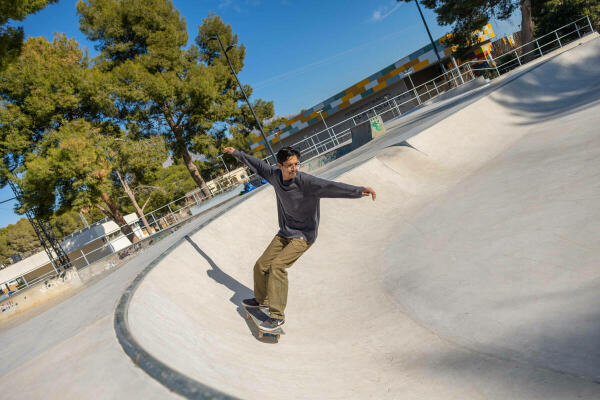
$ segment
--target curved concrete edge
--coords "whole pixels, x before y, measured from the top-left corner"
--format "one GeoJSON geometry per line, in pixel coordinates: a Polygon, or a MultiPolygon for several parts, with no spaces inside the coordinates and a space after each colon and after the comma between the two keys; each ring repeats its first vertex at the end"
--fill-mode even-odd
{"type": "MultiPolygon", "coordinates": [[[[126,354],[130,357],[134,364],[139,367],[157,381],[170,390],[188,399],[209,400],[237,400],[237,398],[218,391],[187,376],[170,367],[153,356],[136,341],[129,328],[128,319],[128,311],[130,302],[136,290],[147,274],[185,240],[187,235],[172,245],[162,254],[151,262],[147,267],[142,270],[122,294],[115,310],[114,327],[117,338],[126,354]]],[[[193,234],[224,214],[231,208],[240,203],[236,203],[218,213],[195,228],[190,234],[193,234]]],[[[252,195],[259,191],[257,189],[252,195]]]]}

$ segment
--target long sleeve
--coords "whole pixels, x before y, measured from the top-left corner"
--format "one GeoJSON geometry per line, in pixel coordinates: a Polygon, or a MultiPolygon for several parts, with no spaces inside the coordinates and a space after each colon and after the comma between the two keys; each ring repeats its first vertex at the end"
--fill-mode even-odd
{"type": "Polygon", "coordinates": [[[234,150],[233,154],[236,158],[245,164],[253,171],[263,178],[270,182],[274,174],[275,168],[264,161],[249,155],[239,150],[234,150]]]}
{"type": "Polygon", "coordinates": [[[355,186],[339,182],[331,181],[316,177],[311,175],[305,174],[304,176],[307,180],[309,193],[321,198],[358,198],[362,197],[362,193],[366,187],[355,186]]]}

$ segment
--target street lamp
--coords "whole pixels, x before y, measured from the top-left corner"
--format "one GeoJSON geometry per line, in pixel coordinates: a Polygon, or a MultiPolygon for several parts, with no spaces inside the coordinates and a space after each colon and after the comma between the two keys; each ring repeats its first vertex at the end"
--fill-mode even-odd
{"type": "Polygon", "coordinates": [[[263,130],[262,126],[255,113],[239,79],[237,75],[227,54],[227,51],[234,47],[232,45],[225,49],[223,44],[218,34],[214,36],[209,37],[209,40],[217,40],[227,60],[231,70],[239,86],[250,109],[259,128],[263,138],[266,146],[269,150],[275,162],[277,162],[277,158],[263,130]]]}
{"type": "Polygon", "coordinates": [[[433,47],[433,49],[444,74],[447,72],[443,64],[442,63],[438,53],[437,47],[433,39],[425,19],[420,7],[418,0],[415,0],[418,10],[425,27],[430,40],[433,47]]]}

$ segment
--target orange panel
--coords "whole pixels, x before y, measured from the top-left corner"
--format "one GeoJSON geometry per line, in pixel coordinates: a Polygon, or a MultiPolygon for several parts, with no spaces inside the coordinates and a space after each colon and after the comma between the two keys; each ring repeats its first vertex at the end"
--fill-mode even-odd
{"type": "Polygon", "coordinates": [[[386,87],[387,85],[388,84],[384,81],[373,87],[373,91],[375,92],[380,90],[386,87]]]}
{"type": "Polygon", "coordinates": [[[416,71],[420,71],[418,70],[422,69],[428,65],[429,65],[429,60],[426,59],[421,62],[420,62],[414,66],[414,70],[416,71]]]}

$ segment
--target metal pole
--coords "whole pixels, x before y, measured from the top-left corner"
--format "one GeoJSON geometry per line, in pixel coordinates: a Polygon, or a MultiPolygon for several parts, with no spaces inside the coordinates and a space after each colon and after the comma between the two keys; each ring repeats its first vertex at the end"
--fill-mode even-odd
{"type": "Polygon", "coordinates": [[[560,38],[557,31],[555,31],[555,34],[560,47],[562,47],[562,42],[561,44],[560,38]]]}
{"type": "Polygon", "coordinates": [[[255,113],[253,108],[239,79],[227,54],[227,50],[225,49],[223,44],[218,34],[215,35],[215,36],[219,43],[227,60],[231,70],[239,86],[250,109],[257,124],[265,142],[266,147],[268,148],[270,153],[275,163],[277,159],[275,153],[272,148],[271,145],[264,132],[262,126],[255,113]]]}
{"type": "Polygon", "coordinates": [[[536,40],[536,44],[538,49],[540,53],[540,56],[543,57],[543,53],[539,45],[539,43],[537,39],[536,40]]]}
{"type": "Polygon", "coordinates": [[[86,257],[85,252],[84,254],[83,250],[80,249],[80,251],[87,265],[89,265],[90,264],[87,258],[86,257]]]}
{"type": "Polygon", "coordinates": [[[475,79],[475,76],[470,63],[468,65],[467,63],[469,70],[469,71],[473,80],[475,79]]]}
{"type": "Polygon", "coordinates": [[[581,38],[581,34],[578,27],[577,23],[575,21],[575,25],[577,33],[579,37],[580,38],[581,38]]]}
{"type": "Polygon", "coordinates": [[[593,33],[594,29],[593,31],[593,27],[590,20],[589,15],[586,15],[586,16],[588,23],[588,24],[590,28],[591,33],[593,33]]]}
{"type": "Polygon", "coordinates": [[[451,59],[453,63],[454,67],[457,71],[458,72],[461,83],[462,84],[464,84],[465,83],[462,77],[462,75],[454,57],[453,55],[451,58],[451,59]]]}
{"type": "Polygon", "coordinates": [[[519,65],[523,65],[522,64],[518,55],[517,51],[515,50],[514,52],[518,61],[519,65]]]}
{"type": "Polygon", "coordinates": [[[402,115],[401,114],[401,113],[398,106],[395,98],[392,99],[395,106],[397,113],[398,111],[398,116],[402,115]]]}
{"type": "Polygon", "coordinates": [[[421,103],[420,99],[418,95],[418,93],[415,88],[414,84],[410,75],[411,74],[407,75],[411,84],[413,92],[414,92],[417,99],[419,105],[421,105],[421,103]]]}
{"type": "Polygon", "coordinates": [[[416,5],[427,32],[428,35],[439,63],[440,67],[441,67],[444,74],[446,73],[446,69],[442,63],[438,53],[437,47],[433,39],[425,19],[420,7],[418,0],[415,0],[416,5]]]}
{"type": "Polygon", "coordinates": [[[337,141],[335,135],[332,130],[330,130],[326,123],[326,122],[322,114],[322,110],[318,110],[317,112],[320,116],[323,122],[326,129],[335,143],[336,141],[338,145],[340,143],[338,142],[337,141]]]}

